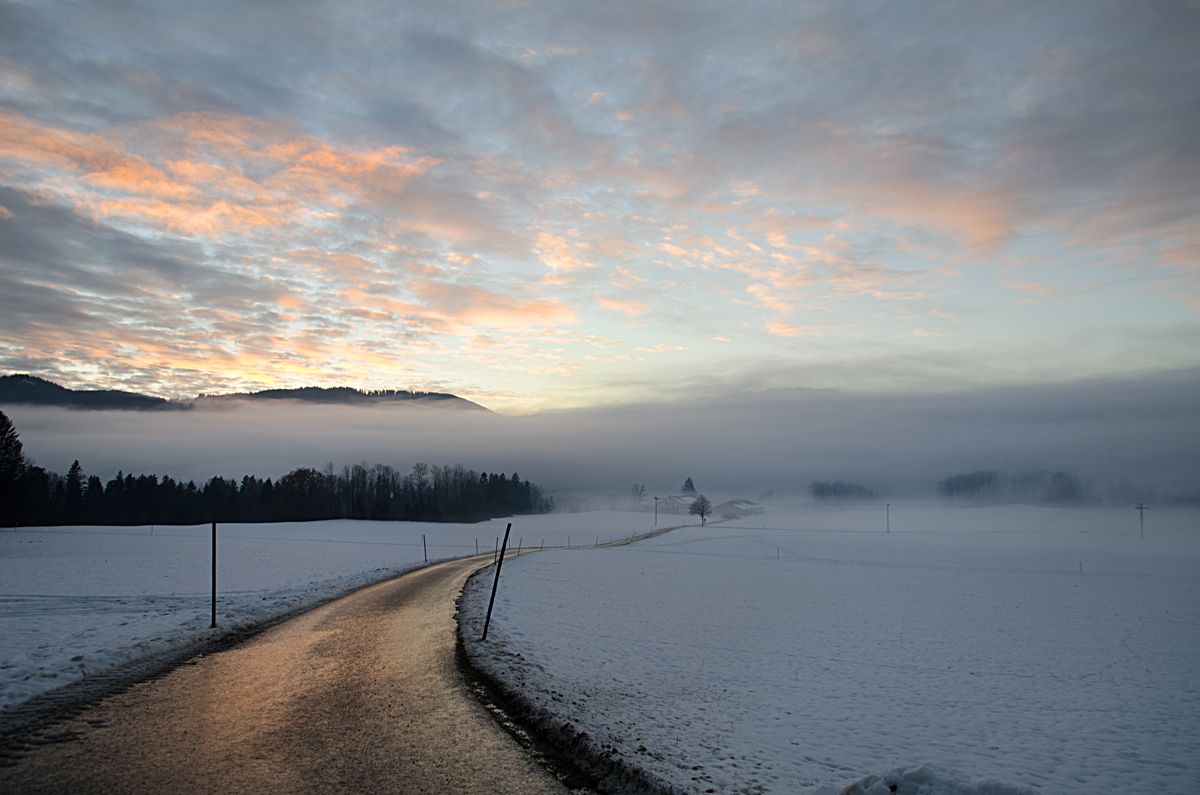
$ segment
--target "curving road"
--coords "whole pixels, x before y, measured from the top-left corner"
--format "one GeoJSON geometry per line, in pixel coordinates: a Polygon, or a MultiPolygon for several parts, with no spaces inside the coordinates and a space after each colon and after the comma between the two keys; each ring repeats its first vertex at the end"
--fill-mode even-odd
{"type": "Polygon", "coordinates": [[[570,792],[503,729],[471,694],[455,664],[455,602],[469,574],[491,561],[491,555],[437,564],[361,590],[272,628],[236,648],[192,660],[160,679],[143,683],[103,701],[60,729],[79,733],[79,740],[36,747],[14,767],[0,768],[0,791],[7,793],[262,793],[563,793],[570,792]]]}

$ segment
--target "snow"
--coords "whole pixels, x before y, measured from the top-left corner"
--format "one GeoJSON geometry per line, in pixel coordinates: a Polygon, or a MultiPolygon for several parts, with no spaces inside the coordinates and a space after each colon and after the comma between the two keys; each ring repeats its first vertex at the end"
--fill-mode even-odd
{"type": "Polygon", "coordinates": [[[211,630],[211,526],[73,527],[33,528],[0,531],[0,709],[6,709],[68,682],[166,648],[187,644],[293,612],[424,563],[422,534],[426,535],[430,560],[464,556],[493,549],[509,521],[514,524],[510,545],[593,543],[598,535],[642,533],[648,527],[644,514],[581,514],[568,517],[524,516],[474,524],[341,521],[218,525],[218,630],[211,630]]]}
{"type": "Polygon", "coordinates": [[[893,504],[887,533],[884,505],[837,508],[767,506],[766,515],[682,529],[634,545],[590,550],[548,551],[506,562],[486,645],[477,641],[491,577],[474,578],[464,599],[463,636],[473,660],[495,678],[521,690],[535,708],[586,733],[594,749],[638,767],[667,786],[686,792],[836,793],[858,781],[856,793],[988,793],[1191,793],[1200,767],[1200,511],[1159,509],[1146,513],[1146,537],[1140,537],[1136,512],[1128,508],[1055,509],[1020,506],[965,508],[893,504]]]}

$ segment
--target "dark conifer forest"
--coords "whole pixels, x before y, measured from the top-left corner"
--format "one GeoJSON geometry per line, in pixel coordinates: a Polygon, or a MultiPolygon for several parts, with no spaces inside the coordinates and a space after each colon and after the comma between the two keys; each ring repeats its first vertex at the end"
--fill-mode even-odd
{"type": "Polygon", "coordinates": [[[459,465],[438,467],[419,462],[406,475],[386,465],[361,463],[336,469],[330,464],[321,469],[299,468],[275,480],[246,475],[239,480],[215,476],[200,485],[163,476],[119,473],[106,482],[96,475],[87,475],[77,460],[64,476],[38,466],[24,458],[22,444],[9,418],[0,411],[0,522],[3,526],[197,524],[216,519],[222,522],[306,521],[338,518],[403,521],[470,522],[517,514],[547,513],[554,509],[553,498],[544,497],[540,488],[516,474],[480,473],[459,465]]]}

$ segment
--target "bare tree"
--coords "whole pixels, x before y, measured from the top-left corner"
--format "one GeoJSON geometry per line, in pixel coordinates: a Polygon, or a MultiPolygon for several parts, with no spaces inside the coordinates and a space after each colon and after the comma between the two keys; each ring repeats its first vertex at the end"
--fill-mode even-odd
{"type": "Polygon", "coordinates": [[[646,484],[634,484],[631,489],[631,499],[635,502],[641,502],[644,498],[647,492],[646,484]]]}
{"type": "Polygon", "coordinates": [[[706,524],[706,516],[711,514],[713,508],[712,504],[704,495],[700,495],[691,505],[689,509],[689,514],[701,516],[702,525],[706,524]]]}

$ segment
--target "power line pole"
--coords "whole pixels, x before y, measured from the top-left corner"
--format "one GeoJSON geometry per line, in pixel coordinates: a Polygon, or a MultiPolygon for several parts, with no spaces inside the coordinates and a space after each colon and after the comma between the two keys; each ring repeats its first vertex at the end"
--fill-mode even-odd
{"type": "Polygon", "coordinates": [[[654,526],[657,527],[658,504],[659,496],[654,496],[655,504],[655,515],[654,526]]]}
{"type": "Polygon", "coordinates": [[[886,503],[886,533],[890,533],[890,503],[886,503]]]}
{"type": "Polygon", "coordinates": [[[1139,512],[1140,536],[1144,539],[1144,510],[1149,509],[1141,503],[1138,503],[1135,507],[1139,512]]]}

